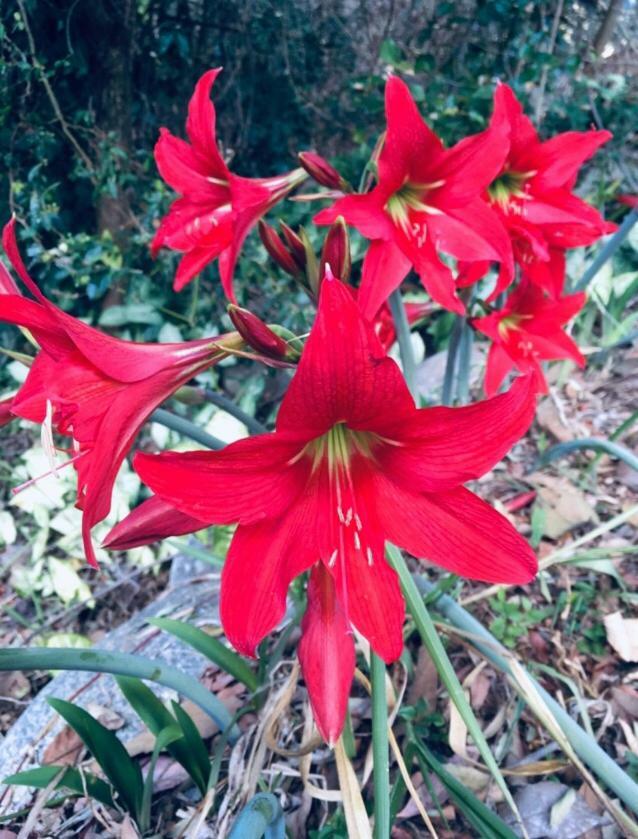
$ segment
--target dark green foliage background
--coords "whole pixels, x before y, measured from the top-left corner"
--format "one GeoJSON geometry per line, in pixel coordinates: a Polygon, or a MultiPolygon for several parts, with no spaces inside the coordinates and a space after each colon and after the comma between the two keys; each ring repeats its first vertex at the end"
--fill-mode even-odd
{"type": "MultiPolygon", "coordinates": [[[[205,271],[197,301],[190,290],[175,296],[170,289],[176,258],[167,252],[153,263],[147,249],[154,227],[171,200],[171,193],[158,177],[151,153],[161,124],[182,135],[187,101],[198,76],[210,66],[225,65],[215,90],[219,139],[239,174],[267,176],[294,166],[296,150],[313,147],[336,161],[355,183],[383,124],[383,80],[390,68],[407,78],[424,114],[448,143],[482,127],[489,112],[494,81],[499,78],[512,84],[534,114],[542,98],[543,132],[590,128],[596,121],[615,132],[615,139],[599,156],[585,183],[587,196],[614,218],[621,210],[611,199],[618,190],[632,192],[630,148],[635,141],[638,109],[635,60],[629,46],[637,26],[625,3],[611,22],[615,54],[603,60],[599,42],[607,11],[600,2],[564,2],[553,48],[551,35],[556,4],[502,0],[468,0],[454,3],[339,0],[215,0],[15,0],[4,5],[0,20],[0,221],[15,211],[33,274],[53,298],[70,311],[138,338],[153,339],[164,321],[201,327],[222,318],[223,307],[214,266],[205,271]]],[[[253,236],[239,270],[239,298],[267,316],[290,322],[301,302],[286,279],[276,275],[253,236]]],[[[298,222],[310,218],[306,207],[287,205],[287,217],[298,222]]],[[[5,346],[15,339],[14,331],[2,335],[5,346]]]]}

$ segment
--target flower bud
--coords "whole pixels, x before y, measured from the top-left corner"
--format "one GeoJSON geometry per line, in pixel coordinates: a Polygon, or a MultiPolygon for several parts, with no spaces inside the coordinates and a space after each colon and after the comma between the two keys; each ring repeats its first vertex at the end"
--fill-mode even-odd
{"type": "Polygon", "coordinates": [[[326,263],[330,266],[333,274],[344,282],[348,282],[351,271],[351,259],[349,237],[344,218],[340,215],[329,229],[325,238],[321,256],[321,275],[323,279],[326,263]]]}
{"type": "Polygon", "coordinates": [[[348,192],[352,191],[350,184],[344,179],[336,169],[321,156],[313,152],[300,152],[298,156],[301,164],[308,174],[319,184],[328,188],[348,192]]]}
{"type": "Polygon", "coordinates": [[[296,277],[302,272],[302,269],[286,246],[277,232],[270,226],[260,219],[258,225],[260,237],[265,248],[272,259],[285,271],[289,274],[296,277]]]}
{"type": "Polygon", "coordinates": [[[303,230],[298,235],[284,222],[280,220],[280,224],[281,230],[289,250],[296,263],[301,270],[305,269],[307,261],[307,250],[302,237],[303,230]]]}
{"type": "Polygon", "coordinates": [[[270,357],[279,358],[286,358],[288,351],[288,344],[259,318],[251,312],[231,303],[227,310],[232,322],[246,343],[258,352],[270,357]]]}

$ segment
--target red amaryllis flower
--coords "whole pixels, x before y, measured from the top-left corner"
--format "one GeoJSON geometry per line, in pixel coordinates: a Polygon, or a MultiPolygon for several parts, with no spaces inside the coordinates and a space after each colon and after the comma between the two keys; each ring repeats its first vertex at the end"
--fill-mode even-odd
{"type": "MultiPolygon", "coordinates": [[[[541,143],[535,129],[510,88],[504,84],[499,84],[494,95],[494,108],[491,124],[493,130],[507,128],[510,136],[509,151],[499,173],[489,185],[487,191],[490,202],[512,237],[515,256],[523,268],[533,263],[553,261],[555,250],[591,244],[603,235],[616,229],[616,225],[604,221],[599,212],[572,192],[580,168],[612,135],[609,131],[565,132],[541,143]]],[[[562,282],[557,281],[558,261],[547,271],[528,275],[554,297],[562,291],[562,282]]]]}
{"type": "Polygon", "coordinates": [[[152,496],[137,507],[108,533],[102,543],[103,547],[112,550],[125,550],[159,541],[165,538],[193,533],[206,528],[207,524],[180,511],[162,499],[156,496],[152,496]]]}
{"type": "Polygon", "coordinates": [[[11,410],[11,405],[13,401],[14,397],[13,396],[0,400],[0,427],[5,425],[12,421],[15,417],[11,410]]]}
{"type": "MultiPolygon", "coordinates": [[[[394,320],[389,305],[385,302],[378,311],[373,321],[374,330],[383,348],[387,351],[391,348],[396,339],[396,332],[394,320]]],[[[409,326],[414,325],[434,311],[436,307],[430,302],[415,303],[407,302],[404,305],[409,326]]]]}
{"type": "Polygon", "coordinates": [[[502,310],[483,317],[471,319],[472,326],[487,335],[493,341],[489,351],[485,382],[485,391],[488,396],[496,393],[507,373],[514,368],[533,375],[541,392],[547,392],[547,386],[540,363],[544,360],[561,359],[571,359],[580,366],[584,366],[585,360],[573,339],[566,334],[562,327],[583,307],[586,297],[583,292],[570,295],[554,300],[547,298],[539,287],[525,280],[507,299],[502,310]]]}
{"type": "Polygon", "coordinates": [[[538,568],[534,554],[505,518],[461,485],[489,470],[527,429],[535,411],[535,394],[528,378],[518,379],[507,394],[468,407],[417,409],[397,365],[384,354],[371,326],[362,315],[350,289],[327,273],[321,287],[318,312],[298,368],[279,410],[275,432],[239,441],[218,452],[138,454],[133,466],[157,495],[187,515],[206,523],[238,523],[222,573],[220,618],[228,638],[241,653],[253,656],[258,643],[284,616],[288,585],[294,577],[313,567],[301,654],[318,726],[326,739],[332,743],[340,733],[354,659],[349,627],[355,625],[379,655],[389,663],[401,654],[404,605],[396,575],[384,558],[385,539],[452,571],[476,579],[514,583],[529,582],[538,568]]]}
{"type": "Polygon", "coordinates": [[[502,287],[508,285],[513,275],[512,251],[508,236],[497,216],[480,197],[501,169],[507,152],[507,125],[495,123],[485,132],[466,138],[448,150],[422,119],[406,84],[396,77],[390,77],[385,92],[387,132],[378,161],[378,183],[371,192],[361,195],[346,195],[314,217],[318,224],[331,223],[340,215],[372,242],[364,261],[360,300],[365,315],[370,319],[413,266],[433,299],[448,309],[463,314],[465,306],[457,296],[452,271],[438,258],[437,249],[466,261],[500,261],[503,268],[502,287]]]}
{"type": "Polygon", "coordinates": [[[92,566],[97,564],[90,536],[91,528],[107,516],[110,509],[112,487],[118,471],[140,428],[156,407],[190,379],[227,355],[210,339],[168,344],[133,343],[108,336],[65,313],[45,298],[28,274],[18,251],[12,221],[4,228],[3,245],[14,268],[36,300],[12,293],[0,294],[0,320],[25,327],[31,331],[41,348],[24,383],[11,403],[11,413],[34,422],[49,422],[60,433],[73,438],[74,465],[78,473],[78,506],[83,512],[82,530],[87,559],[92,566]]]}
{"type": "Polygon", "coordinates": [[[233,272],[238,255],[245,238],[260,217],[307,177],[303,169],[297,169],[283,175],[264,179],[251,179],[238,176],[230,172],[218,149],[215,130],[216,114],[209,94],[221,67],[207,72],[199,79],[189,104],[186,130],[190,143],[174,136],[164,127],[155,148],[156,163],[163,178],[181,197],[174,201],[156,233],[150,247],[154,256],[163,246],[183,253],[174,281],[174,287],[178,292],[209,263],[218,257],[221,282],[226,294],[232,302],[236,302],[233,287],[233,272]]]}

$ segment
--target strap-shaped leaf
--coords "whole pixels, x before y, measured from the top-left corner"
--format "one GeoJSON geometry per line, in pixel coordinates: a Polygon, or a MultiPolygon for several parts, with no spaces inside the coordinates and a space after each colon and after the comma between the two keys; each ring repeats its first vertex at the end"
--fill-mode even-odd
{"type": "Polygon", "coordinates": [[[54,709],[80,737],[119,795],[123,803],[136,820],[139,816],[143,790],[143,781],[140,768],[132,759],[116,735],[96,720],[82,708],[64,700],[50,697],[47,701],[54,709]]]}
{"type": "Polygon", "coordinates": [[[272,793],[259,793],[252,798],[240,813],[235,822],[229,835],[229,839],[277,839],[285,839],[285,823],[282,808],[277,798],[272,793]]]}
{"type": "Polygon", "coordinates": [[[55,789],[65,788],[82,796],[86,795],[107,806],[112,807],[113,801],[109,785],[91,773],[60,765],[49,765],[23,771],[4,778],[3,783],[9,785],[19,785],[45,789],[59,776],[55,789]]]}
{"type": "Polygon", "coordinates": [[[151,618],[149,623],[173,635],[195,649],[214,663],[243,683],[253,692],[258,688],[258,682],[255,673],[243,659],[217,639],[196,627],[180,621],[168,618],[151,618]]]}
{"type": "MultiPolygon", "coordinates": [[[[130,677],[116,677],[117,682],[126,699],[150,731],[158,738],[161,731],[177,725],[176,719],[153,692],[140,680],[130,677]]],[[[210,766],[209,760],[206,766],[198,760],[199,755],[195,755],[185,735],[179,739],[172,740],[167,745],[167,749],[173,758],[181,764],[204,795],[206,791],[210,766]]]]}
{"type": "Polygon", "coordinates": [[[170,745],[182,738],[182,734],[178,726],[174,723],[161,730],[157,736],[148,769],[144,785],[139,817],[139,825],[140,831],[144,834],[149,830],[151,821],[151,809],[155,769],[160,752],[165,749],[170,749],[170,745]]]}
{"type": "Polygon", "coordinates": [[[204,793],[208,783],[211,767],[211,761],[209,752],[195,724],[190,716],[177,702],[173,701],[172,706],[173,712],[184,737],[187,748],[192,759],[198,767],[205,781],[204,793]]]}

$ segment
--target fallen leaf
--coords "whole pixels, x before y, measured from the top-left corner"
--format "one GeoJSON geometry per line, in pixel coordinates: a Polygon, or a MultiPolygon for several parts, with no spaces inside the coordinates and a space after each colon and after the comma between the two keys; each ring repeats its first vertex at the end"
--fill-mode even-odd
{"type": "Polygon", "coordinates": [[[547,431],[560,442],[566,442],[574,439],[574,434],[562,421],[560,415],[554,402],[551,398],[545,398],[539,405],[536,414],[536,419],[541,428],[547,431]]]}
{"type": "Polygon", "coordinates": [[[604,617],[604,623],[608,642],[624,661],[633,662],[638,662],[638,619],[627,619],[622,616],[620,612],[615,612],[604,617]]]}
{"type": "Polygon", "coordinates": [[[87,711],[99,722],[105,727],[110,730],[117,730],[123,727],[125,723],[124,719],[119,715],[109,708],[95,703],[90,703],[87,707],[87,711]]]}
{"type": "Polygon", "coordinates": [[[31,684],[25,675],[20,671],[7,671],[0,674],[0,696],[10,697],[14,699],[21,699],[29,695],[31,691],[31,684]]]}
{"type": "Polygon", "coordinates": [[[75,731],[66,725],[54,738],[44,750],[42,760],[43,764],[56,764],[70,766],[76,763],[84,749],[84,745],[81,739],[75,731]]]}
{"type": "Polygon", "coordinates": [[[612,706],[616,716],[624,717],[628,722],[638,718],[638,691],[630,686],[631,685],[621,685],[612,687],[611,692],[611,698],[612,706]]]}
{"type": "Polygon", "coordinates": [[[578,526],[596,519],[595,513],[584,494],[567,479],[539,473],[535,473],[528,479],[537,489],[538,494],[537,503],[541,505],[544,512],[543,530],[547,537],[554,540],[578,526]]]}

